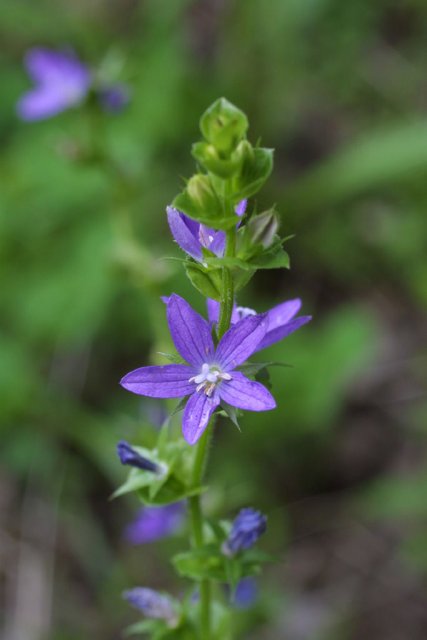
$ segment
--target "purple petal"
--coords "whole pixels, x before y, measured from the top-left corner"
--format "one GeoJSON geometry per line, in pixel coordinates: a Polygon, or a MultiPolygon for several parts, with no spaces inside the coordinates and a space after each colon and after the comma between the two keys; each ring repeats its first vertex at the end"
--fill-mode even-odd
{"type": "Polygon", "coordinates": [[[310,321],[313,318],[310,316],[300,316],[281,326],[279,326],[272,330],[268,330],[264,337],[258,345],[255,351],[258,351],[268,347],[286,337],[310,321]]]}
{"type": "Polygon", "coordinates": [[[272,308],[266,313],[268,321],[268,331],[270,331],[289,322],[296,314],[300,309],[302,304],[300,299],[295,299],[284,302],[272,308]]]}
{"type": "Polygon", "coordinates": [[[124,533],[126,539],[132,544],[142,544],[152,542],[170,535],[176,532],[180,527],[183,522],[185,516],[184,505],[183,501],[160,507],[146,507],[139,511],[134,521],[127,526],[124,533]]]}
{"type": "Polygon", "coordinates": [[[86,92],[90,83],[90,73],[86,65],[80,62],[76,56],[71,53],[67,53],[43,48],[36,47],[28,51],[25,57],[25,65],[29,74],[36,83],[43,85],[53,85],[67,81],[68,84],[78,87],[86,92]]]}
{"type": "Polygon", "coordinates": [[[199,224],[172,207],[168,206],[167,209],[167,216],[170,229],[173,236],[178,245],[188,254],[196,260],[201,261],[203,256],[200,242],[198,236],[199,224]]]}
{"type": "Polygon", "coordinates": [[[190,445],[194,445],[199,439],[208,425],[211,415],[219,404],[219,396],[215,393],[210,397],[202,392],[195,392],[189,399],[184,410],[182,426],[184,438],[190,445]]]}
{"type": "Polygon", "coordinates": [[[17,102],[17,113],[22,120],[31,121],[40,120],[54,116],[70,107],[68,98],[62,94],[55,91],[54,89],[36,89],[28,92],[17,102]]]}
{"type": "Polygon", "coordinates": [[[258,345],[264,337],[267,329],[267,323],[265,315],[255,315],[253,316],[248,316],[231,327],[222,338],[218,346],[215,357],[218,363],[224,371],[231,371],[237,366],[243,363],[256,349],[258,345]]]}
{"type": "Polygon", "coordinates": [[[192,308],[182,297],[172,293],[167,304],[167,317],[171,335],[174,343],[177,350],[184,359],[191,364],[198,367],[212,358],[214,351],[214,347],[210,328],[208,322],[192,309],[192,308]]]}
{"type": "MultiPolygon", "coordinates": [[[[207,310],[209,322],[212,324],[214,323],[218,323],[219,319],[220,309],[220,302],[207,298],[207,310]]],[[[241,318],[241,317],[238,311],[238,307],[234,303],[233,307],[231,319],[231,324],[233,325],[237,323],[241,318]]]]}
{"type": "Polygon", "coordinates": [[[245,200],[240,201],[236,207],[235,208],[235,212],[237,216],[242,217],[244,214],[246,210],[247,204],[247,199],[243,199],[245,200]]]}
{"type": "Polygon", "coordinates": [[[270,392],[261,384],[255,381],[250,380],[240,372],[233,371],[231,380],[222,382],[218,388],[218,392],[222,400],[229,404],[238,408],[253,411],[264,411],[276,408],[276,403],[270,392]]]}
{"type": "Polygon", "coordinates": [[[226,236],[225,232],[221,231],[216,231],[208,249],[218,257],[222,257],[224,255],[226,240],[226,236]]]}
{"type": "Polygon", "coordinates": [[[220,308],[220,304],[218,301],[208,298],[206,302],[207,302],[207,307],[208,319],[210,323],[217,323],[219,319],[220,308]]]}
{"type": "Polygon", "coordinates": [[[120,382],[121,386],[130,391],[138,395],[160,398],[171,398],[182,397],[188,395],[194,391],[194,383],[190,383],[189,380],[194,374],[193,369],[185,365],[175,364],[161,366],[150,366],[137,369],[124,376],[120,382]]]}

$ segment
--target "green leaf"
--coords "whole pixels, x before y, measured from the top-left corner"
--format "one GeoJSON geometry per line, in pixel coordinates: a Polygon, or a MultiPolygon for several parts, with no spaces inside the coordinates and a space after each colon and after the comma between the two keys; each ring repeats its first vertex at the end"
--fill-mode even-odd
{"type": "Polygon", "coordinates": [[[281,247],[274,248],[276,249],[265,252],[254,258],[250,260],[249,265],[253,268],[262,269],[290,268],[290,261],[288,253],[281,247]]]}
{"type": "Polygon", "coordinates": [[[262,148],[248,149],[246,155],[245,153],[240,175],[232,180],[234,192],[233,197],[238,201],[252,196],[260,189],[272,172],[273,164],[273,149],[262,148]]]}
{"type": "Polygon", "coordinates": [[[138,491],[146,487],[154,486],[157,490],[166,482],[170,472],[170,467],[165,460],[160,460],[156,450],[151,450],[141,447],[135,446],[134,449],[142,456],[160,465],[164,470],[161,474],[134,468],[130,469],[127,480],[113,493],[112,498],[118,497],[130,492],[138,491]]]}
{"type": "Polygon", "coordinates": [[[218,301],[221,299],[222,281],[222,276],[220,270],[209,271],[201,265],[188,262],[186,266],[186,273],[194,287],[204,296],[218,301]]]}
{"type": "Polygon", "coordinates": [[[177,554],[173,557],[172,561],[178,573],[182,576],[195,580],[211,579],[223,582],[227,582],[227,577],[225,565],[225,557],[215,545],[207,545],[201,549],[197,549],[177,554]]]}
{"type": "Polygon", "coordinates": [[[227,416],[237,427],[240,431],[240,426],[238,422],[237,413],[237,409],[234,407],[223,401],[222,400],[221,405],[221,406],[227,416]]]}
{"type": "Polygon", "coordinates": [[[169,360],[171,362],[178,364],[185,364],[185,362],[183,358],[177,354],[172,354],[164,352],[158,351],[157,353],[162,356],[169,360]]]}
{"type": "Polygon", "coordinates": [[[232,564],[232,572],[233,576],[239,575],[238,579],[251,575],[255,575],[260,572],[261,564],[272,561],[272,557],[265,553],[256,549],[241,552],[231,559],[223,554],[218,546],[213,544],[209,544],[200,549],[196,549],[177,554],[173,557],[172,561],[178,573],[183,576],[198,581],[205,579],[214,580],[220,582],[226,582],[230,581],[230,561],[232,564]]]}

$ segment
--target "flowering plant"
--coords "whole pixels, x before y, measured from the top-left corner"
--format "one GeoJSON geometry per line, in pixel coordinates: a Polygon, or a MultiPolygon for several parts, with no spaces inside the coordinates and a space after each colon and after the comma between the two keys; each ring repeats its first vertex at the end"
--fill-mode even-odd
{"type": "Polygon", "coordinates": [[[272,411],[277,404],[270,390],[257,379],[268,364],[247,361],[252,355],[284,338],[310,320],[310,316],[296,316],[302,304],[299,299],[286,301],[263,313],[236,304],[236,295],[258,269],[289,267],[289,261],[278,233],[278,219],[273,209],[260,213],[253,212],[248,201],[260,189],[272,170],[272,150],[252,146],[246,137],[248,125],[246,115],[222,97],[203,114],[200,124],[203,140],[193,145],[193,154],[200,168],[199,172],[188,180],[184,189],[167,209],[167,218],[173,237],[185,254],[184,267],[192,284],[206,298],[208,319],[203,318],[176,292],[165,299],[167,323],[177,355],[168,356],[171,363],[159,366],[144,366],[128,373],[121,380],[121,386],[135,394],[155,398],[180,399],[175,412],[182,410],[182,436],[173,437],[166,425],[161,429],[155,448],[149,449],[120,442],[117,449],[120,461],[131,468],[128,478],[115,495],[135,492],[150,511],[142,511],[138,528],[131,534],[142,541],[150,541],[174,531],[183,500],[188,502],[192,547],[174,556],[173,563],[179,575],[196,582],[196,589],[180,599],[139,586],[125,592],[124,597],[145,615],[145,619],[131,628],[134,633],[147,632],[155,639],[170,638],[210,640],[231,638],[230,609],[216,584],[224,582],[235,595],[259,569],[267,557],[254,547],[267,526],[267,516],[250,507],[242,508],[232,522],[206,520],[202,511],[203,478],[216,417],[220,412],[237,424],[241,411],[272,411]]]}

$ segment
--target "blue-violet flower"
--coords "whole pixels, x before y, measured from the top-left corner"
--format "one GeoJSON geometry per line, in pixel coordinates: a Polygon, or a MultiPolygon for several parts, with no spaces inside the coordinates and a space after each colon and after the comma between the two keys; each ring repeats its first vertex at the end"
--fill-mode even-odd
{"type": "MultiPolygon", "coordinates": [[[[167,209],[167,216],[170,229],[173,236],[178,245],[190,256],[199,262],[203,262],[203,248],[208,250],[218,257],[222,257],[225,249],[226,235],[224,231],[217,231],[195,221],[190,218],[181,212],[170,206],[167,209]]],[[[245,213],[247,201],[243,199],[236,207],[235,211],[237,216],[241,218],[245,213]]]]}
{"type": "Polygon", "coordinates": [[[243,508],[239,513],[233,522],[231,530],[227,540],[223,544],[222,549],[225,554],[230,556],[235,554],[242,550],[250,549],[256,543],[258,539],[266,530],[267,520],[266,516],[252,508],[243,508]]]}
{"type": "MultiPolygon", "coordinates": [[[[279,304],[262,315],[266,318],[267,328],[265,335],[255,349],[254,352],[264,349],[281,340],[289,335],[311,320],[311,316],[304,316],[294,317],[300,309],[302,304],[300,299],[296,298],[279,304]]],[[[249,308],[234,305],[231,320],[232,326],[248,316],[256,316],[257,312],[249,308]]],[[[208,318],[211,323],[217,323],[219,318],[220,303],[209,298],[207,302],[208,318]]]]}
{"type": "Polygon", "coordinates": [[[25,57],[25,65],[29,75],[35,83],[35,87],[23,95],[17,105],[17,113],[23,120],[32,121],[49,118],[65,110],[81,103],[85,98],[89,90],[91,82],[91,75],[89,69],[73,54],[69,52],[63,52],[38,47],[29,50],[25,57]]]}
{"type": "Polygon", "coordinates": [[[127,541],[134,545],[150,543],[173,534],[180,528],[184,520],[185,514],[184,502],[183,501],[159,507],[145,507],[139,510],[135,520],[128,525],[124,534],[127,541]]]}
{"type": "Polygon", "coordinates": [[[160,619],[168,622],[170,626],[174,626],[178,620],[177,612],[172,599],[168,596],[151,589],[142,587],[137,587],[123,592],[123,597],[133,606],[143,612],[146,617],[154,619],[160,619]]]}
{"type": "Polygon", "coordinates": [[[232,602],[235,607],[239,609],[247,609],[251,607],[258,598],[258,586],[254,578],[247,577],[242,579],[241,579],[237,585],[233,595],[232,596],[232,602]]]}
{"type": "Polygon", "coordinates": [[[177,351],[189,364],[176,364],[142,367],[127,374],[121,381],[121,385],[128,390],[139,395],[163,398],[174,398],[190,396],[184,410],[183,419],[183,435],[189,444],[195,444],[206,428],[212,414],[222,401],[237,408],[253,411],[264,411],[274,409],[276,405],[274,398],[262,384],[248,379],[245,374],[235,369],[247,360],[264,337],[267,330],[267,324],[264,315],[248,316],[230,328],[221,339],[217,347],[214,346],[209,323],[203,318],[180,296],[173,294],[167,299],[167,316],[170,332],[177,351]]]}

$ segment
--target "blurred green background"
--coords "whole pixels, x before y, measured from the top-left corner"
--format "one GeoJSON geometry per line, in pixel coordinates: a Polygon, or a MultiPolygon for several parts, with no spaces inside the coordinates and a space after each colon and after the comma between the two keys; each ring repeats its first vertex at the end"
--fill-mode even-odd
{"type": "Polygon", "coordinates": [[[269,530],[263,545],[281,559],[260,578],[260,599],[250,612],[237,614],[244,639],[323,640],[425,640],[427,633],[426,309],[427,305],[427,4],[421,0],[269,0],[234,0],[8,1],[1,3],[0,164],[0,422],[1,426],[0,551],[0,621],[4,640],[114,640],[136,616],[120,598],[122,589],[140,584],[181,593],[189,585],[173,576],[168,557],[187,544],[186,537],[130,548],[121,534],[139,507],[133,499],[108,500],[125,475],[114,453],[118,439],[149,443],[156,434],[148,419],[155,406],[123,391],[117,382],[124,373],[151,360],[161,362],[155,351],[172,351],[159,296],[176,290],[203,311],[203,301],[185,280],[179,263],[160,258],[180,255],[170,236],[163,211],[194,168],[189,146],[198,138],[198,119],[206,107],[222,94],[248,113],[251,138],[276,149],[274,174],[257,200],[258,209],[277,203],[284,235],[296,234],[287,246],[292,259],[292,271],[260,272],[239,298],[241,304],[263,310],[289,297],[301,297],[314,322],[269,351],[268,357],[293,365],[271,371],[279,409],[272,413],[244,416],[241,434],[227,421],[219,423],[209,469],[214,486],[205,506],[212,515],[230,515],[250,503],[269,514],[269,530]],[[35,45],[73,48],[81,59],[130,85],[133,99],[123,114],[92,116],[84,110],[71,110],[46,122],[21,123],[15,115],[16,100],[31,86],[21,62],[26,49],[35,45]],[[115,158],[112,169],[84,161],[84,150],[95,144],[115,158]],[[131,244],[130,232],[143,249],[131,244]]]}

